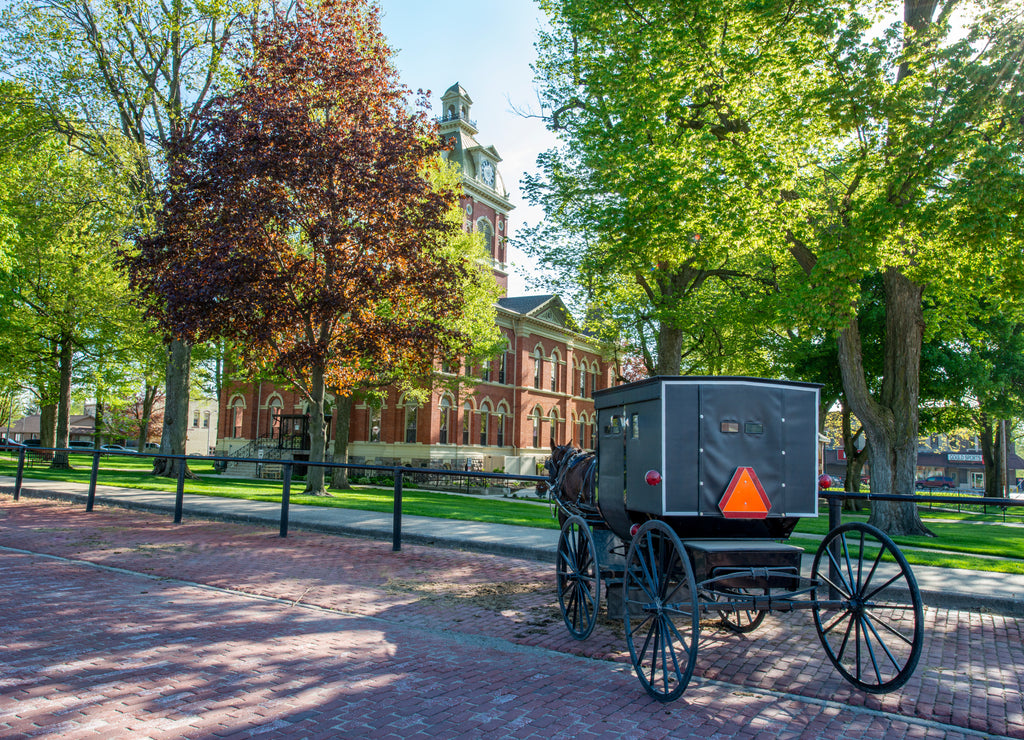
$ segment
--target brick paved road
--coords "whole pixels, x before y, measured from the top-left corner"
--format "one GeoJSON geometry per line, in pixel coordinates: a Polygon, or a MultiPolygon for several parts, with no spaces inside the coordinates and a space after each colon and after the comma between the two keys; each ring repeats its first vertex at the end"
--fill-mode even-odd
{"type": "Polygon", "coordinates": [[[900,691],[880,697],[859,694],[842,681],[823,657],[807,613],[773,616],[751,637],[732,636],[709,624],[702,633],[696,676],[682,699],[666,707],[648,699],[630,672],[619,623],[602,623],[584,644],[568,639],[558,613],[551,567],[511,559],[413,546],[394,554],[386,543],[298,532],[283,541],[270,529],[210,522],[170,525],[165,517],[108,509],[85,514],[79,506],[0,498],[0,736],[7,737],[557,737],[970,737],[983,733],[1024,738],[1022,620],[929,608],[925,653],[914,678],[900,691]]]}

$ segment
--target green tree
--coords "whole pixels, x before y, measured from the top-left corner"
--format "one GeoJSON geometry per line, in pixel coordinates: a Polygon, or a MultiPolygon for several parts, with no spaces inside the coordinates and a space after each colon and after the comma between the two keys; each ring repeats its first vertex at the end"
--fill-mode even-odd
{"type": "MultiPolygon", "coordinates": [[[[257,0],[187,0],[120,2],[109,0],[14,0],[0,15],[0,70],[35,91],[48,112],[50,125],[88,155],[126,173],[136,205],[137,225],[142,229],[163,200],[162,184],[168,152],[187,146],[203,133],[197,125],[215,87],[229,84],[238,54],[246,54],[245,40],[258,4],[257,0]],[[123,142],[130,142],[130,159],[124,161],[123,142]]],[[[177,337],[170,337],[165,377],[167,406],[161,448],[167,454],[182,454],[185,450],[191,345],[177,337]]],[[[158,459],[153,472],[176,476],[176,462],[158,459]]]]}
{"type": "Polygon", "coordinates": [[[923,422],[933,431],[944,432],[957,428],[973,428],[978,436],[985,462],[986,496],[1003,496],[1007,487],[1005,451],[1014,449],[1009,439],[1013,428],[1012,420],[1024,417],[1024,319],[1018,309],[1002,310],[973,318],[962,336],[925,345],[922,381],[926,396],[923,422]]]}
{"type": "MultiPolygon", "coordinates": [[[[6,269],[0,271],[0,300],[11,308],[5,327],[13,342],[27,340],[41,351],[32,352],[28,343],[21,346],[35,379],[45,422],[40,429],[44,445],[67,447],[75,356],[111,327],[122,323],[132,311],[128,282],[109,244],[119,239],[130,217],[131,203],[124,181],[94,158],[86,157],[48,130],[32,98],[15,84],[3,83],[5,105],[0,108],[0,138],[10,145],[2,150],[7,178],[4,201],[0,204],[6,221],[13,224],[13,233],[8,241],[6,269]],[[51,439],[50,409],[55,403],[53,435],[51,439]]],[[[53,460],[54,467],[67,467],[67,453],[58,453],[53,460]]]]}
{"type": "MultiPolygon", "coordinates": [[[[171,196],[152,237],[144,241],[133,273],[142,290],[160,295],[167,306],[160,317],[170,332],[195,339],[222,335],[241,341],[248,365],[284,376],[307,398],[310,417],[311,461],[323,461],[326,443],[326,389],[343,396],[382,377],[429,378],[436,359],[464,352],[469,341],[460,325],[471,268],[451,250],[459,226],[450,216],[457,192],[432,180],[430,172],[440,166],[441,141],[423,111],[411,110],[379,29],[378,10],[363,0],[342,0],[324,5],[298,4],[294,21],[275,15],[260,29],[252,61],[240,70],[240,83],[232,93],[216,98],[204,123],[209,135],[180,151],[172,164],[171,196]]],[[[325,494],[323,468],[309,468],[307,492],[325,494]]]]}
{"type": "MultiPolygon", "coordinates": [[[[916,463],[921,345],[925,334],[944,334],[971,310],[981,285],[1003,300],[1020,290],[1020,254],[1019,145],[1024,109],[1019,55],[1023,22],[1014,4],[1000,0],[941,4],[935,0],[846,4],[830,2],[692,3],[553,1],[544,3],[555,30],[541,43],[538,66],[552,127],[566,133],[573,152],[584,138],[594,139],[584,171],[596,185],[587,197],[601,205],[651,203],[639,215],[664,212],[696,234],[714,234],[715,248],[702,266],[753,276],[783,297],[776,320],[781,324],[837,331],[838,361],[849,406],[865,426],[870,447],[874,490],[911,493],[916,463]],[[881,276],[885,319],[880,383],[867,376],[858,320],[861,279],[869,275],[881,276]],[[746,246],[765,250],[755,270],[733,255],[746,246]],[[954,33],[949,19],[954,8],[966,8],[967,35],[954,33]]],[[[891,533],[924,532],[912,504],[879,504],[872,508],[872,521],[891,533]]],[[[656,243],[673,225],[630,217],[656,243]]],[[[594,239],[615,242],[618,232],[597,217],[594,239]]],[[[694,255],[676,238],[678,265],[694,255]]],[[[549,166],[549,184],[559,189],[558,170],[549,166]]]]}

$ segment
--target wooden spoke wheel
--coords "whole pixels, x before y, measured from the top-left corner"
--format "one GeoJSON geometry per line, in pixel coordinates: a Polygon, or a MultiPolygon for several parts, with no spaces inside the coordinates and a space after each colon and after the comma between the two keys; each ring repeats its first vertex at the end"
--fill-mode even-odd
{"type": "Polygon", "coordinates": [[[699,626],[697,593],[692,566],[679,538],[669,526],[657,519],[645,523],[633,538],[627,555],[623,588],[625,632],[634,670],[649,695],[662,702],[674,701],[683,693],[692,675],[696,661],[699,626]]]}
{"type": "Polygon", "coordinates": [[[818,585],[813,615],[816,631],[829,658],[843,677],[862,690],[872,693],[883,693],[894,690],[905,684],[915,669],[921,653],[923,640],[923,608],[919,588],[906,559],[888,536],[873,526],[858,522],[838,526],[828,534],[816,553],[812,568],[812,576],[818,585]],[[832,603],[818,604],[827,599],[832,603]]]}
{"type": "MultiPolygon", "coordinates": [[[[719,610],[721,624],[726,628],[737,633],[750,633],[757,629],[763,622],[767,615],[767,610],[738,608],[733,610],[719,610]]],[[[715,594],[719,597],[729,600],[741,600],[737,597],[745,596],[750,593],[748,589],[722,589],[715,594]]]]}
{"type": "Polygon", "coordinates": [[[558,543],[556,573],[558,597],[562,615],[568,631],[575,639],[584,640],[591,634],[596,623],[600,597],[600,576],[594,539],[588,524],[580,516],[571,516],[563,524],[558,543]]]}

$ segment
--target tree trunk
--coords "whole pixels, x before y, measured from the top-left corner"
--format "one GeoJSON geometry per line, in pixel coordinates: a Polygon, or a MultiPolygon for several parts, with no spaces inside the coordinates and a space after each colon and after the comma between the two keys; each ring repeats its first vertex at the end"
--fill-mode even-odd
{"type": "Polygon", "coordinates": [[[158,389],[155,385],[147,383],[144,390],[139,428],[138,449],[141,452],[145,452],[145,445],[148,441],[151,422],[152,413],[158,389]]]}
{"type": "MultiPolygon", "coordinates": [[[[852,415],[845,398],[841,399],[843,447],[846,458],[846,474],[844,482],[844,491],[852,493],[859,493],[861,484],[860,477],[867,455],[866,447],[861,450],[857,450],[857,440],[863,432],[863,426],[856,433],[852,433],[852,415]]],[[[843,509],[849,511],[860,511],[864,508],[862,502],[856,499],[844,500],[843,509]]]]}
{"type": "Polygon", "coordinates": [[[102,446],[102,440],[101,431],[105,422],[104,418],[105,412],[105,404],[97,391],[97,397],[95,406],[94,417],[93,448],[98,449],[102,446]]]}
{"type": "MultiPolygon", "coordinates": [[[[873,398],[868,388],[864,371],[859,327],[855,317],[839,335],[839,362],[845,391],[851,409],[864,426],[870,451],[872,492],[914,495],[918,441],[918,419],[919,371],[923,331],[922,288],[891,267],[884,276],[886,322],[884,355],[885,359],[880,400],[873,398]]],[[[894,502],[874,501],[869,522],[890,535],[919,535],[932,534],[923,526],[915,502],[894,502]]]]}
{"type": "MultiPolygon", "coordinates": [[[[348,463],[348,447],[351,417],[351,413],[354,403],[354,395],[350,392],[346,396],[335,390],[334,394],[336,399],[334,407],[333,420],[334,437],[333,458],[334,463],[348,463]]],[[[332,468],[331,487],[338,489],[346,489],[350,488],[348,470],[344,468],[332,468]]]]}
{"type": "MultiPolygon", "coordinates": [[[[160,452],[169,455],[185,455],[188,414],[191,356],[191,345],[181,340],[172,340],[168,349],[168,360],[166,372],[165,409],[160,452]]],[[[154,461],[153,475],[177,478],[179,465],[186,464],[182,461],[157,457],[154,461]]],[[[198,478],[186,465],[186,477],[198,478]]]]}
{"type": "MultiPolygon", "coordinates": [[[[62,334],[59,343],[58,385],[59,389],[56,413],[56,432],[53,447],[67,448],[69,444],[69,436],[71,392],[73,360],[73,344],[69,335],[62,334]]],[[[68,452],[55,452],[51,464],[52,469],[71,469],[68,452]]]]}
{"type": "Polygon", "coordinates": [[[1005,424],[1002,420],[991,421],[986,413],[981,413],[979,420],[979,438],[983,460],[985,479],[985,497],[1004,497],[1006,493],[1006,446],[1004,434],[1005,424]]]}
{"type": "MultiPolygon", "coordinates": [[[[323,366],[313,367],[311,372],[309,420],[310,444],[310,451],[309,458],[310,462],[323,462],[325,458],[326,446],[325,397],[325,388],[323,366]]],[[[305,494],[317,496],[328,495],[325,486],[324,468],[319,466],[307,466],[305,494]]]]}
{"type": "Polygon", "coordinates": [[[656,374],[662,376],[675,376],[680,374],[683,341],[684,334],[682,329],[663,321],[660,325],[657,340],[657,356],[656,374]]]}
{"type": "MultiPolygon", "coordinates": [[[[40,406],[40,446],[43,448],[51,448],[55,447],[56,431],[57,405],[54,403],[47,403],[40,406]]],[[[50,453],[41,453],[44,458],[49,458],[50,453]]]]}

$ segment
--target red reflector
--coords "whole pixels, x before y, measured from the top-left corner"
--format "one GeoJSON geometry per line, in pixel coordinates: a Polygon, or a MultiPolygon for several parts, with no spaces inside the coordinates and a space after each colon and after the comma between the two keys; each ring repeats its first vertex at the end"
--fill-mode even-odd
{"type": "Polygon", "coordinates": [[[651,486],[655,486],[661,483],[662,479],[661,475],[658,471],[654,470],[649,470],[645,475],[645,480],[647,484],[651,486]]]}
{"type": "Polygon", "coordinates": [[[831,477],[827,474],[822,474],[819,478],[818,484],[820,489],[825,490],[831,488],[833,482],[831,477]]]}
{"type": "Polygon", "coordinates": [[[640,528],[640,525],[634,523],[631,527],[630,530],[630,535],[631,537],[635,537],[640,528]]]}

